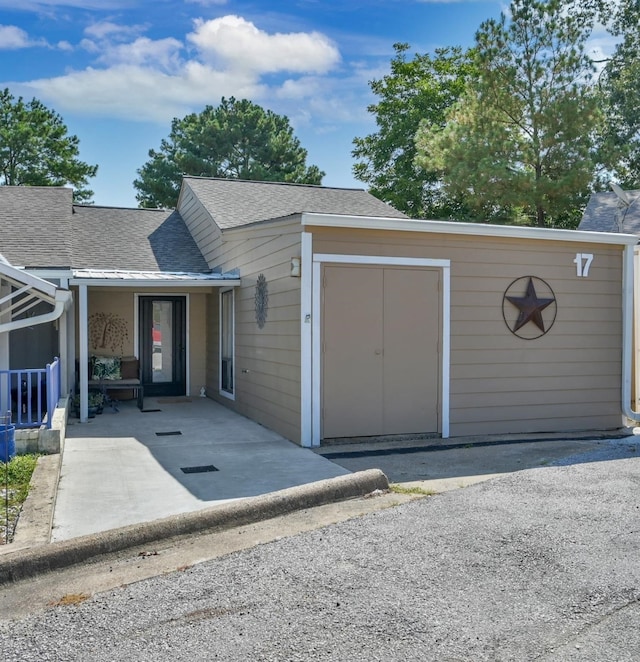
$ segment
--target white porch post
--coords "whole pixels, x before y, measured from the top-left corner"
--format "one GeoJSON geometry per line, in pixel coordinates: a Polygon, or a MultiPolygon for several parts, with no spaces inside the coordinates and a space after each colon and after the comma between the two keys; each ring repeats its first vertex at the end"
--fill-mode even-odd
{"type": "Polygon", "coordinates": [[[87,422],[88,418],[88,362],[89,358],[88,353],[88,311],[87,286],[82,283],[79,287],[79,376],[80,383],[79,385],[80,401],[80,422],[87,422]]]}
{"type": "Polygon", "coordinates": [[[61,380],[60,389],[60,397],[64,396],[68,394],[70,389],[69,385],[68,372],[69,357],[68,352],[68,334],[67,313],[65,310],[58,320],[58,348],[62,369],[60,375],[61,380]]]}
{"type": "Polygon", "coordinates": [[[313,399],[312,340],[312,260],[313,256],[312,247],[312,234],[308,232],[303,232],[301,238],[301,446],[310,448],[313,444],[312,423],[313,399]]]}
{"type": "MultiPolygon", "coordinates": [[[[10,368],[9,361],[9,332],[5,333],[0,333],[0,370],[10,368]]],[[[11,287],[7,282],[0,279],[0,299],[5,296],[11,293],[11,287]]],[[[0,303],[0,310],[7,306],[0,303]]],[[[1,311],[0,316],[1,318],[1,311]]]]}
{"type": "Polygon", "coordinates": [[[66,313],[67,320],[66,324],[67,328],[67,357],[68,363],[65,367],[67,378],[68,392],[76,387],[75,381],[76,379],[75,368],[77,356],[76,353],[76,304],[75,300],[66,313]]]}

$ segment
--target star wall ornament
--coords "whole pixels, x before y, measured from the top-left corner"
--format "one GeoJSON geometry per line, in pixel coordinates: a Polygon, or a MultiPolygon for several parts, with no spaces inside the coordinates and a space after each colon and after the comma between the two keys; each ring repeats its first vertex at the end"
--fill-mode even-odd
{"type": "Polygon", "coordinates": [[[503,315],[505,322],[512,333],[517,336],[524,339],[536,339],[546,334],[550,329],[555,321],[557,310],[556,298],[550,286],[542,279],[532,276],[527,276],[514,280],[505,292],[503,299],[503,315]]]}

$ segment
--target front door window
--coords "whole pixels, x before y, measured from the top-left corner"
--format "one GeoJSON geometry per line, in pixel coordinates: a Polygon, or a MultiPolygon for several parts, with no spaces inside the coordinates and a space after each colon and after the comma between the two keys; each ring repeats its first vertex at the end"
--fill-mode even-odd
{"type": "Polygon", "coordinates": [[[173,307],[172,302],[166,301],[153,301],[152,320],[152,383],[173,382],[173,377],[173,307]]]}

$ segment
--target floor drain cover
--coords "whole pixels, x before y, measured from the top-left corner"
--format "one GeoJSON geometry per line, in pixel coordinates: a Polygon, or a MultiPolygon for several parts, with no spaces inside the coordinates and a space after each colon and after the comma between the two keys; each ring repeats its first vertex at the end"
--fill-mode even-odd
{"type": "Polygon", "coordinates": [[[197,473],[214,472],[219,470],[215,466],[211,465],[202,466],[182,467],[181,471],[186,474],[197,473]]]}
{"type": "Polygon", "coordinates": [[[181,431],[165,431],[161,432],[155,432],[156,436],[171,436],[182,435],[181,431]]]}

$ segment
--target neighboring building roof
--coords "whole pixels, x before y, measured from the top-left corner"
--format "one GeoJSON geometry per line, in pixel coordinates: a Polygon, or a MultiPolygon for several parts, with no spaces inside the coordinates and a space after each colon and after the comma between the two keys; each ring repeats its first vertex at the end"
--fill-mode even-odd
{"type": "Polygon", "coordinates": [[[603,232],[619,232],[640,235],[640,190],[625,191],[629,202],[628,206],[623,203],[615,192],[602,192],[592,194],[590,198],[578,228],[580,230],[603,232]],[[621,228],[618,224],[619,219],[623,223],[621,228]]]}
{"type": "Polygon", "coordinates": [[[130,270],[156,272],[209,272],[209,267],[179,213],[171,210],[133,209],[75,205],[73,209],[73,268],[104,269],[126,271],[130,270]]]}
{"type": "Polygon", "coordinates": [[[0,186],[0,247],[3,255],[12,265],[28,267],[71,267],[72,257],[70,226],[72,214],[72,189],[57,187],[26,187],[0,186]]]}
{"type": "Polygon", "coordinates": [[[373,217],[380,217],[405,219],[407,216],[361,189],[349,189],[274,182],[261,182],[232,179],[183,177],[183,186],[189,186],[220,229],[228,229],[308,212],[373,217]]]}

